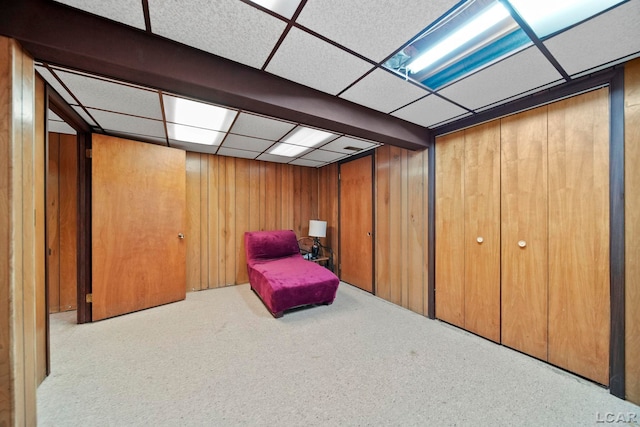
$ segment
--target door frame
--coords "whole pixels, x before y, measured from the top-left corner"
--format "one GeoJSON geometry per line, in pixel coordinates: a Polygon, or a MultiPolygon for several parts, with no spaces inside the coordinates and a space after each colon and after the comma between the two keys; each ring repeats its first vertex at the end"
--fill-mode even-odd
{"type": "MultiPolygon", "coordinates": [[[[73,108],[54,90],[47,84],[45,88],[45,124],[48,122],[48,110],[50,109],[77,132],[77,145],[78,191],[77,206],[78,210],[77,221],[77,319],[78,324],[91,322],[91,304],[87,302],[86,295],[91,292],[91,173],[90,160],[87,156],[87,151],[91,146],[91,128],[73,108]]],[[[48,296],[49,288],[48,275],[49,267],[47,258],[45,262],[46,276],[45,287],[47,318],[46,322],[47,334],[47,353],[49,353],[49,305],[48,296]]],[[[48,154],[48,129],[45,125],[45,141],[48,154]]],[[[48,365],[47,374],[50,370],[48,365]]],[[[50,358],[48,354],[48,364],[50,358]]]]}
{"type": "Polygon", "coordinates": [[[340,174],[342,165],[365,157],[370,156],[371,164],[371,190],[372,210],[371,214],[372,226],[371,236],[372,242],[372,258],[371,262],[372,268],[372,273],[371,293],[376,296],[376,283],[375,276],[376,270],[375,266],[376,252],[376,236],[375,232],[376,210],[376,195],[375,162],[375,151],[366,151],[366,152],[352,156],[347,159],[338,162],[338,223],[340,226],[338,232],[338,276],[341,277],[342,258],[341,260],[342,249],[341,234],[340,229],[342,228],[341,209],[341,195],[342,183],[340,174]]]}
{"type": "MultiPolygon", "coordinates": [[[[436,137],[482,123],[534,108],[606,86],[609,87],[610,138],[609,143],[610,167],[609,173],[610,197],[609,205],[610,213],[610,314],[609,390],[615,396],[625,400],[625,266],[624,193],[625,184],[624,155],[624,66],[617,67],[573,80],[559,87],[554,88],[496,107],[462,120],[454,125],[445,125],[434,130],[430,137],[429,146],[435,148],[436,137]]],[[[429,165],[429,225],[429,246],[435,249],[435,161],[435,150],[430,150],[429,165]]],[[[435,303],[437,303],[435,291],[435,250],[429,253],[429,281],[428,285],[429,317],[435,319],[435,303]]]]}

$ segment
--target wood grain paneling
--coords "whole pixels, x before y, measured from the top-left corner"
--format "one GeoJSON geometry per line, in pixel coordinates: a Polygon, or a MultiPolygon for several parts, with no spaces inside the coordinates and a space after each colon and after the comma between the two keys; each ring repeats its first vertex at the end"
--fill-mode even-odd
{"type": "Polygon", "coordinates": [[[48,137],[47,200],[47,240],[48,249],[49,313],[64,311],[75,310],[77,305],[77,252],[78,220],[77,215],[78,185],[77,140],[76,135],[50,133],[48,137]]]}
{"type": "Polygon", "coordinates": [[[61,134],[59,141],[59,181],[59,230],[60,289],[59,294],[61,311],[75,310],[77,305],[77,230],[78,220],[77,215],[78,185],[77,140],[76,135],[61,134]]]}
{"type": "Polygon", "coordinates": [[[184,239],[179,238],[180,232],[185,234],[185,194],[186,170],[185,153],[181,150],[101,135],[92,135],[92,317],[94,321],[184,299],[186,284],[186,245],[184,239]]]}
{"type": "Polygon", "coordinates": [[[436,257],[435,270],[436,304],[435,309],[437,318],[464,328],[464,303],[465,227],[464,214],[465,210],[464,185],[464,159],[465,141],[464,130],[437,139],[435,148],[436,154],[436,214],[435,218],[436,226],[436,240],[435,245],[436,257]]]}
{"type": "MultiPolygon", "coordinates": [[[[35,232],[36,268],[36,343],[37,347],[36,356],[37,360],[36,367],[36,377],[39,385],[47,375],[48,358],[47,339],[46,258],[46,240],[45,233],[46,211],[46,195],[36,193],[35,204],[36,226],[35,232]]],[[[45,81],[37,75],[35,90],[36,90],[35,131],[34,180],[35,188],[41,191],[45,188],[46,164],[46,129],[45,122],[46,116],[45,81]]]]}
{"type": "Polygon", "coordinates": [[[407,308],[417,313],[425,315],[427,310],[426,301],[426,289],[428,264],[428,254],[426,236],[426,217],[427,213],[425,207],[427,174],[426,161],[428,153],[426,149],[420,151],[408,152],[407,161],[407,198],[408,204],[407,219],[407,260],[408,282],[407,308]]]}
{"type": "Polygon", "coordinates": [[[340,248],[341,252],[340,261],[340,278],[346,282],[365,290],[369,292],[373,291],[373,206],[372,193],[373,189],[372,156],[366,156],[340,165],[340,248]]]}
{"type": "Polygon", "coordinates": [[[376,274],[375,283],[376,295],[388,301],[391,301],[391,291],[392,285],[390,275],[390,268],[391,254],[390,241],[391,237],[390,228],[390,216],[391,212],[390,197],[390,170],[391,166],[390,155],[390,146],[384,146],[377,149],[375,153],[375,158],[376,164],[375,168],[376,220],[375,234],[376,238],[376,251],[375,270],[376,274]]]}
{"type": "MultiPolygon", "coordinates": [[[[318,218],[327,221],[327,235],[325,239],[321,239],[321,243],[331,248],[334,253],[334,264],[339,260],[338,241],[338,164],[334,163],[318,169],[318,218]]],[[[283,191],[283,195],[288,194],[283,191]]],[[[282,174],[283,178],[287,175],[282,174]]]]}
{"type": "Polygon", "coordinates": [[[44,189],[35,181],[34,160],[37,152],[34,146],[35,84],[33,61],[15,41],[0,36],[0,276],[0,386],[0,425],[36,425],[36,273],[37,269],[35,200],[44,196],[44,189]]]}
{"type": "Polygon", "coordinates": [[[548,125],[549,193],[549,362],[570,370],[605,385],[609,383],[609,342],[610,324],[609,285],[610,281],[609,238],[609,124],[608,89],[604,88],[549,105],[548,125]]]}
{"type": "Polygon", "coordinates": [[[543,360],[547,360],[548,278],[548,240],[547,161],[547,106],[501,119],[501,225],[502,257],[501,262],[502,282],[502,343],[543,360]],[[517,244],[525,240],[526,245],[523,249],[517,244]]]}
{"type": "MultiPolygon", "coordinates": [[[[406,229],[405,225],[406,211],[402,210],[407,204],[403,203],[402,194],[403,171],[406,174],[406,169],[402,170],[407,154],[406,150],[396,147],[390,147],[390,153],[389,197],[390,201],[389,230],[390,238],[388,243],[390,255],[389,261],[390,281],[391,285],[390,292],[390,301],[395,304],[402,305],[403,298],[403,289],[404,289],[402,264],[403,266],[403,250],[406,246],[403,240],[403,230],[406,229]]],[[[385,245],[381,241],[379,245],[385,245]]]]}
{"type": "Polygon", "coordinates": [[[640,59],[625,65],[625,219],[625,351],[625,367],[626,399],[640,405],[640,308],[640,233],[640,166],[640,110],[640,59]]]}
{"type": "Polygon", "coordinates": [[[492,122],[465,130],[465,241],[465,283],[464,288],[465,328],[471,331],[494,341],[500,341],[500,225],[498,219],[500,215],[500,127],[499,122],[492,122]],[[482,242],[477,242],[480,237],[482,242]]]}
{"type": "MultiPolygon", "coordinates": [[[[205,154],[187,153],[187,224],[186,239],[189,244],[187,263],[188,280],[187,291],[215,288],[248,282],[244,244],[244,231],[274,229],[293,229],[299,237],[307,234],[310,215],[318,213],[318,173],[316,169],[205,154]],[[194,235],[197,242],[189,241],[194,235]]],[[[328,232],[337,229],[337,218],[328,219],[328,232]]],[[[337,193],[333,192],[332,202],[326,204],[329,213],[332,203],[337,203],[337,193]]],[[[337,173],[333,184],[337,187],[337,173]]]]}
{"type": "Polygon", "coordinates": [[[186,156],[186,230],[185,234],[186,246],[186,291],[194,291],[203,289],[202,264],[201,260],[202,252],[201,244],[202,240],[202,209],[201,196],[202,192],[201,183],[201,178],[203,174],[201,168],[201,154],[188,152],[186,156]]]}
{"type": "Polygon", "coordinates": [[[60,211],[59,204],[60,200],[59,193],[59,146],[60,134],[50,132],[49,136],[48,149],[47,188],[46,194],[47,204],[46,208],[47,216],[47,237],[48,259],[48,275],[49,313],[60,312],[60,245],[59,236],[60,230],[59,215],[60,211]]]}

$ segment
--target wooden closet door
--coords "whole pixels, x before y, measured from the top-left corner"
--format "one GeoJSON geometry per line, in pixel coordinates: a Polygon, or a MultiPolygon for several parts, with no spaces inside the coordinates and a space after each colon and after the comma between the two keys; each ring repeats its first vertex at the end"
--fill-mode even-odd
{"type": "Polygon", "coordinates": [[[340,165],[340,222],[341,226],[339,230],[340,237],[340,279],[369,292],[373,292],[373,262],[374,258],[373,247],[373,198],[372,194],[373,182],[372,155],[364,157],[344,163],[340,165]]]}
{"type": "Polygon", "coordinates": [[[186,155],[182,150],[102,135],[92,135],[92,321],[95,321],[184,299],[186,291],[186,246],[184,240],[186,199],[186,155]]]}
{"type": "Polygon", "coordinates": [[[547,143],[547,106],[501,119],[501,242],[502,306],[501,319],[503,344],[543,360],[547,360],[548,276],[548,256],[547,143]]]}
{"type": "Polygon", "coordinates": [[[465,329],[497,342],[500,342],[500,125],[499,120],[465,130],[464,191],[465,195],[464,208],[464,315],[465,329]]]}
{"type": "Polygon", "coordinates": [[[549,261],[549,362],[605,385],[609,382],[610,299],[609,214],[609,130],[608,89],[604,88],[549,105],[549,261]]]}
{"type": "Polygon", "coordinates": [[[464,165],[464,130],[438,138],[435,145],[436,159],[436,182],[435,225],[436,229],[435,252],[435,276],[436,290],[435,313],[437,318],[464,328],[464,165]]]}

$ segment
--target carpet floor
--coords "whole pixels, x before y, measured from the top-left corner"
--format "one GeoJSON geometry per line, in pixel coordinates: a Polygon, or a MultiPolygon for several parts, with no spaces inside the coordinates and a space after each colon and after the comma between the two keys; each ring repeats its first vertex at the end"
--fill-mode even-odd
{"type": "Polygon", "coordinates": [[[521,426],[600,425],[608,419],[640,422],[640,407],[614,397],[606,389],[537,360],[438,321],[431,320],[373,296],[342,282],[334,304],[289,311],[280,319],[273,319],[256,295],[246,285],[189,293],[184,301],[90,324],[75,325],[75,312],[51,315],[51,375],[38,387],[38,423],[42,426],[354,426],[435,426],[454,425],[521,426]]]}

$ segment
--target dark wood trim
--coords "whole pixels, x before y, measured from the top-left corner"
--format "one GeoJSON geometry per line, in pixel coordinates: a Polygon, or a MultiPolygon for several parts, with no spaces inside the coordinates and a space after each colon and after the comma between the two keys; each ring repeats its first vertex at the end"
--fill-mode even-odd
{"type": "Polygon", "coordinates": [[[428,312],[427,314],[430,319],[435,319],[435,306],[436,302],[435,285],[435,241],[436,237],[435,230],[435,218],[436,208],[435,204],[436,198],[436,193],[435,148],[435,137],[432,137],[429,142],[430,146],[428,150],[428,225],[428,246],[429,250],[428,255],[428,312]]]}
{"type": "Polygon", "coordinates": [[[91,128],[77,112],[70,106],[67,103],[57,92],[47,85],[48,103],[48,108],[50,109],[66,122],[70,126],[79,133],[86,132],[91,132],[91,128]]]}
{"type": "Polygon", "coordinates": [[[86,150],[91,147],[91,128],[78,113],[54,90],[47,85],[47,99],[48,107],[60,117],[77,132],[78,182],[78,192],[77,207],[78,211],[77,274],[77,324],[91,322],[91,305],[86,302],[86,294],[91,293],[91,177],[90,160],[86,156],[86,150]]]}
{"type": "Polygon", "coordinates": [[[0,16],[0,33],[18,40],[32,56],[39,60],[166,91],[264,115],[414,150],[425,148],[430,131],[423,127],[256,69],[205,52],[126,25],[105,19],[47,0],[24,0],[3,5],[3,12],[0,16]]]}
{"type": "Polygon", "coordinates": [[[610,83],[610,294],[611,314],[610,357],[610,376],[609,385],[611,394],[623,399],[625,398],[625,228],[624,195],[625,185],[624,130],[625,126],[624,115],[624,68],[619,68],[610,83]]]}
{"type": "Polygon", "coordinates": [[[91,133],[78,133],[78,234],[78,274],[77,279],[78,283],[77,290],[77,321],[79,324],[92,322],[92,309],[91,304],[86,302],[86,295],[92,292],[92,255],[91,210],[91,159],[87,158],[86,154],[86,150],[91,148],[91,133]]]}

